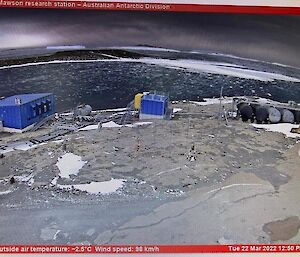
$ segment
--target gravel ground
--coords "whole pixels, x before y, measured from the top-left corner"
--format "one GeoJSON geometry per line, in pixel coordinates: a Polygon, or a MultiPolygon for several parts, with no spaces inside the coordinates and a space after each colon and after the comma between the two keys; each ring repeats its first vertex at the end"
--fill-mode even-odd
{"type": "MultiPolygon", "coordinates": [[[[236,120],[231,120],[228,126],[216,119],[217,105],[200,106],[186,102],[179,102],[174,107],[183,109],[170,121],[154,121],[150,124],[138,127],[104,128],[99,130],[81,131],[64,136],[61,141],[48,143],[26,151],[17,150],[6,154],[0,161],[0,244],[25,243],[48,243],[52,244],[73,243],[148,243],[175,244],[196,243],[242,243],[299,242],[299,192],[298,188],[300,160],[298,139],[286,138],[282,134],[258,130],[246,123],[236,120]],[[58,185],[76,185],[86,183],[107,181],[112,178],[125,180],[124,185],[112,194],[92,194],[74,189],[61,189],[58,185]],[[80,156],[85,163],[77,175],[72,175],[68,178],[59,177],[60,171],[55,163],[67,152],[80,156]],[[293,226],[293,234],[282,230],[282,238],[277,225],[284,228],[293,226]],[[10,184],[9,179],[13,176],[18,179],[15,184],[10,184]]],[[[47,128],[40,131],[11,136],[1,136],[1,144],[45,133],[47,128]]]]}

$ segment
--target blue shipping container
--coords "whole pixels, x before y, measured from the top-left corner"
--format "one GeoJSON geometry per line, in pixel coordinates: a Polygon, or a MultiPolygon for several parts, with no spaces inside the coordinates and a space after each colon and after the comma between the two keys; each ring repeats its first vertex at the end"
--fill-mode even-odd
{"type": "Polygon", "coordinates": [[[54,95],[50,93],[42,93],[40,94],[27,94],[11,96],[0,100],[0,119],[3,123],[3,127],[8,128],[17,129],[21,130],[31,125],[36,123],[49,116],[55,113],[55,106],[54,95]]]}
{"type": "Polygon", "coordinates": [[[168,106],[168,98],[167,96],[151,94],[147,94],[142,97],[141,103],[141,107],[140,112],[143,114],[151,115],[164,116],[166,113],[168,106]]]}

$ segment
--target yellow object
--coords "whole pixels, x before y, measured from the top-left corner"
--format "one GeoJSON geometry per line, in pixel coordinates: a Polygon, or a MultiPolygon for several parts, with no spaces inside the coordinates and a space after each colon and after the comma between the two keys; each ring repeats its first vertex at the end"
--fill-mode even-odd
{"type": "Polygon", "coordinates": [[[299,128],[293,128],[291,129],[291,133],[296,133],[300,134],[300,125],[299,128]]]}
{"type": "Polygon", "coordinates": [[[139,110],[141,106],[141,100],[144,95],[143,93],[139,93],[135,95],[134,102],[134,108],[137,110],[139,110]]]}

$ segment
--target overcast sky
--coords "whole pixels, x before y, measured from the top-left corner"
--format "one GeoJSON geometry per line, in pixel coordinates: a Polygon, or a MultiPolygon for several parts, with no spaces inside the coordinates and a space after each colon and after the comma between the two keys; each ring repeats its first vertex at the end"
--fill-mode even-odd
{"type": "Polygon", "coordinates": [[[188,13],[179,13],[99,11],[55,10],[5,9],[0,9],[0,49],[35,47],[51,45],[84,45],[88,47],[123,46],[128,46],[144,44],[161,47],[189,50],[200,50],[211,51],[288,64],[300,67],[300,16],[250,15],[218,14],[188,13]]]}

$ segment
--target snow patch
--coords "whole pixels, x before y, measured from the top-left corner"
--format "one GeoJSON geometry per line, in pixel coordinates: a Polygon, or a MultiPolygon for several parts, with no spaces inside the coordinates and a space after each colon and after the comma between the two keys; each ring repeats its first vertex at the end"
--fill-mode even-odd
{"type": "Polygon", "coordinates": [[[54,177],[50,183],[50,185],[54,186],[58,185],[57,184],[58,177],[54,177]]]}
{"type": "Polygon", "coordinates": [[[85,131],[94,130],[98,129],[98,125],[91,125],[84,127],[78,130],[81,131],[85,131]]]}
{"type": "Polygon", "coordinates": [[[4,195],[8,194],[12,192],[11,190],[6,190],[8,191],[4,191],[0,192],[0,195],[4,195]]]}
{"type": "Polygon", "coordinates": [[[10,145],[2,146],[0,149],[0,154],[3,154],[11,152],[17,150],[25,151],[36,148],[37,147],[43,145],[47,144],[46,143],[34,144],[28,141],[27,142],[23,142],[8,144],[10,145]]]}
{"type": "Polygon", "coordinates": [[[112,121],[104,123],[103,124],[102,122],[101,127],[106,128],[119,128],[123,126],[121,125],[120,125],[112,121]]]}
{"type": "Polygon", "coordinates": [[[288,123],[280,123],[278,124],[250,124],[254,127],[260,129],[265,129],[266,131],[275,132],[281,133],[286,135],[286,137],[295,138],[300,137],[300,134],[290,132],[292,128],[298,128],[299,125],[296,125],[288,123]]]}
{"type": "Polygon", "coordinates": [[[74,115],[74,113],[72,112],[63,112],[65,113],[60,113],[59,116],[67,116],[74,115]]]}
{"type": "Polygon", "coordinates": [[[66,153],[60,158],[59,158],[57,163],[56,164],[56,165],[60,171],[59,175],[63,178],[70,178],[70,175],[77,175],[82,167],[87,163],[86,161],[82,161],[82,158],[79,156],[72,153],[66,153]]]}
{"type": "MultiPolygon", "coordinates": [[[[215,104],[220,104],[220,99],[218,98],[204,98],[202,99],[206,102],[191,101],[189,102],[200,106],[212,105],[215,104]]],[[[222,100],[222,104],[227,104],[232,103],[233,99],[231,98],[225,98],[223,99],[222,100]]]]}
{"type": "Polygon", "coordinates": [[[173,113],[176,113],[182,111],[184,109],[178,108],[173,108],[173,113]]]}
{"type": "Polygon", "coordinates": [[[61,185],[57,184],[57,187],[64,189],[70,190],[74,188],[91,194],[109,194],[114,193],[123,186],[126,181],[127,180],[119,179],[115,179],[113,178],[109,181],[97,182],[93,182],[84,184],[66,185],[61,185]]]}
{"type": "Polygon", "coordinates": [[[153,123],[151,122],[137,122],[133,124],[128,124],[124,126],[134,128],[136,127],[143,126],[151,125],[153,123]]]}
{"type": "Polygon", "coordinates": [[[15,148],[13,149],[18,150],[26,151],[28,150],[36,147],[38,146],[30,142],[25,142],[20,144],[13,147],[15,148]]]}
{"type": "Polygon", "coordinates": [[[8,146],[3,146],[5,147],[1,147],[0,150],[0,154],[4,154],[14,151],[14,149],[12,147],[8,146]]]}
{"type": "Polygon", "coordinates": [[[9,145],[1,147],[0,153],[4,154],[7,153],[11,152],[15,150],[27,151],[28,150],[34,148],[35,148],[39,145],[36,145],[30,142],[23,142],[19,143],[13,143],[9,145]]]}
{"type": "Polygon", "coordinates": [[[29,174],[25,175],[15,176],[14,177],[16,181],[25,183],[29,186],[32,186],[34,183],[34,175],[32,174],[27,175],[29,174]]]}
{"type": "Polygon", "coordinates": [[[51,141],[54,143],[59,144],[64,142],[64,139],[59,139],[61,140],[57,140],[51,141]]]}
{"type": "Polygon", "coordinates": [[[111,55],[102,53],[101,55],[106,57],[118,59],[120,57],[118,57],[111,55]]]}
{"type": "Polygon", "coordinates": [[[137,122],[132,124],[120,125],[112,121],[109,122],[105,123],[104,122],[101,126],[104,128],[115,128],[128,127],[133,128],[141,126],[144,126],[152,124],[152,122],[137,122]]]}
{"type": "Polygon", "coordinates": [[[92,111],[92,113],[99,113],[114,112],[122,112],[127,111],[127,108],[116,108],[112,109],[104,109],[102,110],[92,111]]]}

